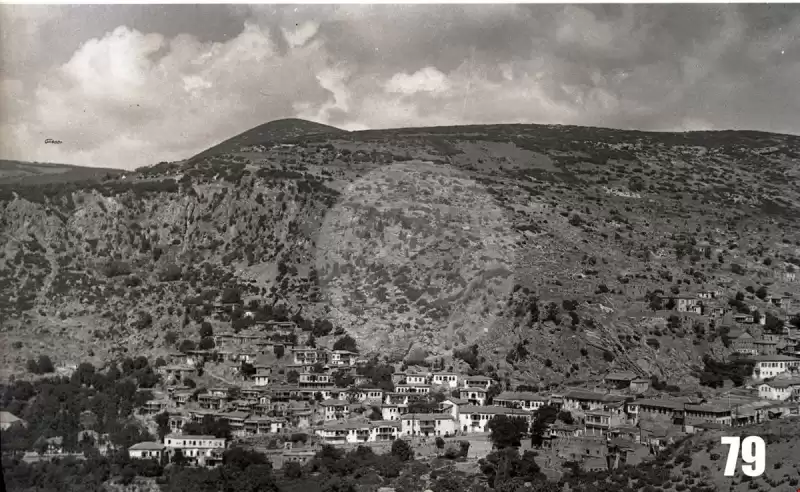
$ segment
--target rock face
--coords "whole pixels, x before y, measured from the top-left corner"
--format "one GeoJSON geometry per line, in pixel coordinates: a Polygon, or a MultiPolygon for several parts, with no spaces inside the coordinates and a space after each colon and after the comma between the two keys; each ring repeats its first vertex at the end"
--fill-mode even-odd
{"type": "MultiPolygon", "coordinates": [[[[55,360],[78,362],[91,354],[105,360],[121,352],[155,354],[174,347],[169,339],[197,338],[198,324],[206,318],[220,331],[230,329],[229,321],[217,321],[211,306],[227,289],[269,305],[276,318],[296,317],[307,330],[324,321],[354,337],[362,350],[400,357],[421,353],[440,358],[458,349],[461,358],[516,372],[532,382],[587,378],[613,367],[680,381],[705,352],[725,353],[717,328],[701,317],[670,321],[652,309],[653,291],[672,296],[703,289],[722,291],[721,304],[750,284],[765,283],[772,294],[797,291],[787,274],[799,265],[800,144],[797,137],[743,132],[663,134],[566,127],[518,125],[342,132],[294,121],[269,123],[267,133],[248,132],[185,162],[165,163],[101,181],[4,187],[0,176],[0,318],[13,351],[4,351],[5,368],[21,367],[28,357],[47,351],[55,360]]],[[[765,313],[775,309],[755,297],[746,301],[765,313]]]]}

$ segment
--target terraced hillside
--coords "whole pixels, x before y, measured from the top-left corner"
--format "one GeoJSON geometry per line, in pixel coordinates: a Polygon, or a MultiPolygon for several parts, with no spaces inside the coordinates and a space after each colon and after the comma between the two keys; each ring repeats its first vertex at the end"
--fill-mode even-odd
{"type": "Polygon", "coordinates": [[[163,163],[122,176],[36,187],[0,187],[0,295],[4,336],[13,350],[3,354],[8,372],[20,367],[30,355],[48,351],[58,361],[82,360],[89,352],[99,359],[126,350],[153,352],[170,348],[174,337],[193,335],[204,318],[225,329],[202,304],[232,290],[299,318],[306,328],[324,319],[353,335],[363,350],[401,358],[410,352],[445,357],[456,351],[471,364],[514,373],[530,384],[584,379],[612,367],[656,374],[667,381],[688,381],[702,353],[724,354],[718,326],[690,319],[664,321],[652,309],[653,291],[675,296],[698,288],[720,290],[725,300],[741,291],[746,303],[765,313],[781,314],[754,293],[762,285],[770,294],[799,293],[792,275],[800,265],[800,138],[752,132],[650,133],[576,127],[509,125],[402,129],[358,132],[328,130],[311,123],[291,120],[269,123],[187,161],[163,163]]]}

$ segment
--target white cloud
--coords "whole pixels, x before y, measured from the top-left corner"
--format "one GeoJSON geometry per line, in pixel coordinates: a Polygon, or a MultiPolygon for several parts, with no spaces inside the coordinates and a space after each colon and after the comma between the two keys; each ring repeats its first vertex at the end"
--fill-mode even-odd
{"type": "Polygon", "coordinates": [[[387,91],[396,93],[411,94],[421,92],[438,93],[442,93],[450,89],[450,85],[445,75],[434,67],[427,67],[410,75],[403,73],[395,74],[385,85],[387,91]]]}
{"type": "Polygon", "coordinates": [[[641,7],[447,6],[232,6],[230,10],[245,19],[240,32],[208,43],[186,33],[173,37],[116,25],[103,36],[84,41],[70,56],[54,62],[43,43],[61,14],[51,8],[22,10],[3,5],[0,10],[3,37],[11,43],[1,45],[2,67],[15,67],[34,51],[51,66],[44,71],[1,71],[0,156],[28,160],[49,160],[96,166],[133,167],[187,157],[253,126],[282,117],[301,117],[352,130],[409,126],[520,122],[601,125],[657,129],[747,126],[783,131],[799,130],[796,115],[800,110],[795,84],[800,76],[797,42],[800,17],[752,41],[748,36],[752,26],[732,8],[697,10],[690,14],[641,7]],[[60,146],[42,144],[47,137],[64,141],[60,146]]]}
{"type": "Polygon", "coordinates": [[[302,25],[298,25],[295,30],[282,29],[285,38],[291,47],[299,47],[304,45],[317,33],[319,26],[318,22],[306,21],[302,25]]]}

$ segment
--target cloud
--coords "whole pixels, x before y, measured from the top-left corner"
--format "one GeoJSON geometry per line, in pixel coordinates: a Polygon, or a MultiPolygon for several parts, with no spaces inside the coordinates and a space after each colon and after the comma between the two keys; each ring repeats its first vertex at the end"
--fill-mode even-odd
{"type": "Polygon", "coordinates": [[[438,93],[442,93],[451,89],[446,76],[434,67],[427,67],[410,75],[403,73],[395,74],[385,85],[387,92],[401,93],[406,94],[414,94],[419,92],[438,93]]]}
{"type": "Polygon", "coordinates": [[[800,77],[800,12],[797,8],[719,5],[687,6],[419,5],[233,6],[206,12],[142,6],[131,25],[119,25],[121,15],[100,16],[90,38],[80,38],[81,7],[51,10],[0,5],[0,19],[9,24],[14,36],[5,35],[20,53],[3,45],[0,124],[0,157],[47,160],[95,166],[133,167],[186,157],[263,122],[284,117],[301,117],[350,129],[408,126],[518,122],[576,124],[655,130],[745,128],[800,133],[800,97],[795,86],[800,77]],[[63,46],[76,46],[62,58],[48,55],[63,46]],[[43,145],[46,137],[64,141],[61,146],[43,145]],[[165,28],[173,24],[184,26],[185,33],[165,28]],[[222,33],[217,25],[240,27],[222,33]],[[189,16],[195,23],[177,22],[189,16]],[[145,27],[160,26],[155,33],[145,27]]]}

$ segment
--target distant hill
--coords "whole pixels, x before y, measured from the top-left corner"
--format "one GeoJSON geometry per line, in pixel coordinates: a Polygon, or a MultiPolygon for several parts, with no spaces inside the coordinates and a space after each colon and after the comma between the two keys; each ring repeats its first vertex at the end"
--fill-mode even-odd
{"type": "Polygon", "coordinates": [[[335,127],[300,119],[289,118],[272,121],[258,126],[226,140],[194,156],[189,160],[194,160],[215,155],[238,151],[242,147],[293,139],[312,135],[348,133],[346,131],[335,127]]]}
{"type": "Polygon", "coordinates": [[[119,169],[86,167],[63,164],[51,163],[28,162],[12,160],[0,160],[0,185],[20,184],[25,185],[38,185],[56,183],[103,179],[109,176],[117,176],[126,172],[119,169]]]}

